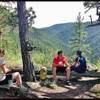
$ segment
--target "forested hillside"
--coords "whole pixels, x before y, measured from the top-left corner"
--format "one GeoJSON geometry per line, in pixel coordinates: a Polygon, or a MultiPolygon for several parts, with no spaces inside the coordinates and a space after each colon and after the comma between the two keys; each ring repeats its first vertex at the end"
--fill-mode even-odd
{"type": "MultiPolygon", "coordinates": [[[[72,37],[75,32],[75,24],[73,23],[66,23],[62,24],[59,24],[44,28],[38,29],[37,28],[38,32],[37,30],[38,37],[39,35],[40,37],[39,41],[43,41],[41,42],[42,44],[44,40],[45,41],[44,44],[46,45],[48,42],[48,47],[51,48],[51,47],[54,48],[59,48],[59,46],[63,49],[65,54],[69,56],[70,56],[69,53],[70,55],[69,43],[68,43],[69,41],[72,37]],[[53,45],[50,45],[51,44],[53,45]]],[[[100,39],[99,35],[100,31],[100,25],[94,26],[87,26],[91,23],[90,22],[86,22],[85,24],[84,22],[84,31],[88,33],[87,35],[86,42],[89,43],[92,50],[91,61],[95,62],[95,61],[99,59],[100,54],[100,50],[99,49],[100,45],[99,41],[100,39]]],[[[34,36],[32,37],[36,39],[36,37],[34,36]]],[[[33,35],[35,33],[34,31],[33,35]]]]}

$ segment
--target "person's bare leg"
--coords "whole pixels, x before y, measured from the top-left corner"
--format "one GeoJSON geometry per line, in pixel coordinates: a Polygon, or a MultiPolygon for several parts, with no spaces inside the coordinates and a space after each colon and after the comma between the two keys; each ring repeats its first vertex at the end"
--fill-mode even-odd
{"type": "Polygon", "coordinates": [[[15,79],[16,80],[16,84],[19,88],[21,91],[27,91],[27,88],[22,85],[22,81],[21,76],[19,72],[16,72],[12,74],[14,80],[15,79]]]}
{"type": "Polygon", "coordinates": [[[53,80],[56,80],[56,67],[52,67],[52,68],[53,80]]]}
{"type": "Polygon", "coordinates": [[[70,67],[67,67],[66,70],[66,80],[70,80],[70,67]]]}
{"type": "Polygon", "coordinates": [[[14,74],[13,72],[13,79],[17,80],[16,81],[16,83],[18,86],[22,84],[22,81],[21,76],[19,72],[15,72],[14,74]]]}

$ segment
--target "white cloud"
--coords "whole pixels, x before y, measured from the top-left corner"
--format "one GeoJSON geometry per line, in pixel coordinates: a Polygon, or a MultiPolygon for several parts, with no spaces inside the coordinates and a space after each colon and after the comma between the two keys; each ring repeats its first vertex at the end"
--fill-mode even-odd
{"type": "MultiPolygon", "coordinates": [[[[83,15],[85,10],[84,9],[83,2],[76,1],[78,2],[26,2],[26,6],[28,7],[32,6],[36,13],[37,18],[36,16],[35,20],[35,24],[33,26],[38,28],[51,26],[52,25],[60,23],[75,22],[76,20],[76,18],[79,12],[82,12],[83,15]]],[[[84,21],[88,21],[90,20],[89,15],[92,14],[93,18],[93,20],[97,19],[97,16],[95,15],[96,13],[95,9],[91,10],[90,9],[89,13],[84,15],[85,18],[84,21]]]]}

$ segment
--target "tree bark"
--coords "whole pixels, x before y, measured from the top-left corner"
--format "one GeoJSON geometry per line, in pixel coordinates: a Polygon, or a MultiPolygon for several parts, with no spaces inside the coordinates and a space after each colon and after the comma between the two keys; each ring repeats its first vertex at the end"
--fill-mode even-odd
{"type": "Polygon", "coordinates": [[[29,57],[29,54],[25,47],[25,43],[27,36],[26,38],[26,34],[28,34],[28,24],[25,14],[26,8],[25,1],[18,1],[17,4],[18,17],[19,21],[19,34],[20,40],[21,52],[22,56],[23,68],[23,77],[24,81],[33,81],[33,73],[32,73],[34,69],[30,68],[33,67],[31,65],[31,61],[29,57]]]}

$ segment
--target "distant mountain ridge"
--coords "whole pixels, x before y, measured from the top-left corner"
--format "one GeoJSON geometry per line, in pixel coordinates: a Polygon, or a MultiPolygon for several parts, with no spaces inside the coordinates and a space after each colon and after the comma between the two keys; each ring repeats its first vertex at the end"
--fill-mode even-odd
{"type": "MultiPolygon", "coordinates": [[[[65,23],[61,24],[56,24],[49,27],[41,28],[40,29],[36,29],[37,31],[37,32],[35,31],[31,34],[37,34],[37,37],[33,35],[33,38],[37,40],[36,38],[38,37],[40,42],[43,43],[44,41],[44,45],[47,44],[48,44],[48,48],[49,48],[49,46],[51,47],[50,48],[52,47],[57,48],[57,45],[61,46],[64,50],[64,51],[69,52],[68,42],[72,37],[75,32],[74,27],[74,23],[65,23]],[[51,44],[50,46],[49,43],[50,44],[51,44]]],[[[95,26],[87,27],[90,23],[91,22],[85,22],[84,25],[84,29],[87,33],[88,31],[87,40],[87,44],[88,42],[93,49],[93,54],[91,58],[95,59],[99,57],[100,55],[100,49],[99,51],[100,45],[100,25],[95,26]]]]}

